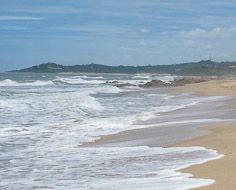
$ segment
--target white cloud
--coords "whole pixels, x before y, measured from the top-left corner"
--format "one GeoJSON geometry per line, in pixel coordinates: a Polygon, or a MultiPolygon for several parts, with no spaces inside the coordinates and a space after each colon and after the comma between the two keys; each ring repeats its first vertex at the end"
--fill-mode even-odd
{"type": "Polygon", "coordinates": [[[148,45],[147,42],[143,41],[139,41],[138,44],[140,46],[147,46],[148,45]]]}
{"type": "Polygon", "coordinates": [[[134,54],[137,49],[133,47],[127,46],[122,46],[118,49],[121,51],[123,57],[127,58],[131,58],[133,56],[131,55],[135,55],[134,54]]]}
{"type": "Polygon", "coordinates": [[[83,12],[81,10],[81,9],[75,7],[59,6],[41,6],[39,7],[24,7],[20,9],[12,10],[12,12],[27,13],[46,14],[75,14],[83,12]]]}
{"type": "Polygon", "coordinates": [[[146,28],[142,28],[141,30],[140,28],[140,32],[148,34],[149,32],[150,34],[150,30],[146,28]]]}
{"type": "Polygon", "coordinates": [[[94,24],[95,25],[90,24],[92,25],[83,25],[79,26],[75,25],[62,26],[58,27],[52,27],[51,30],[62,31],[79,32],[88,34],[99,35],[123,35],[128,36],[131,34],[135,34],[135,30],[132,29],[125,26],[113,25],[94,24]]]}
{"type": "Polygon", "coordinates": [[[232,27],[231,30],[232,32],[236,32],[236,27],[232,27]]]}
{"type": "Polygon", "coordinates": [[[207,38],[223,36],[227,36],[228,35],[228,31],[222,28],[216,27],[210,30],[207,30],[199,28],[194,29],[189,31],[181,31],[180,34],[181,37],[191,38],[192,37],[207,38]]]}
{"type": "Polygon", "coordinates": [[[127,52],[134,51],[136,49],[132,47],[127,47],[123,46],[119,48],[121,51],[127,52]]]}
{"type": "Polygon", "coordinates": [[[45,18],[39,17],[25,16],[0,16],[0,21],[2,21],[7,20],[5,21],[10,20],[42,20],[45,18]]]}

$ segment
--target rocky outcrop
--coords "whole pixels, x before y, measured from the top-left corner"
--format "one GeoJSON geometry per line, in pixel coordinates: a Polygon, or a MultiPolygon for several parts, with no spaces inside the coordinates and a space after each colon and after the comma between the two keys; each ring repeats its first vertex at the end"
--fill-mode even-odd
{"type": "Polygon", "coordinates": [[[117,81],[106,81],[106,84],[116,84],[120,82],[117,81]]]}
{"type": "Polygon", "coordinates": [[[144,84],[139,85],[139,87],[145,88],[149,88],[162,87],[166,87],[171,85],[168,83],[166,83],[160,80],[153,80],[144,84]]]}
{"type": "Polygon", "coordinates": [[[120,87],[126,87],[137,86],[137,85],[129,83],[120,83],[122,84],[117,84],[114,86],[122,88],[120,87]]]}
{"type": "Polygon", "coordinates": [[[109,84],[120,88],[124,87],[137,86],[137,85],[130,83],[121,83],[118,81],[106,81],[106,84],[109,84]]]}
{"type": "Polygon", "coordinates": [[[187,84],[191,84],[204,82],[210,80],[206,78],[201,78],[187,77],[183,77],[185,78],[181,78],[175,79],[175,80],[171,82],[171,86],[183,86],[187,84]]]}
{"type": "Polygon", "coordinates": [[[172,87],[183,86],[187,84],[191,84],[204,82],[210,80],[207,78],[199,78],[189,77],[186,77],[182,78],[178,78],[173,81],[172,81],[168,83],[164,82],[160,80],[153,80],[144,84],[140,85],[139,86],[139,87],[146,88],[150,88],[167,87],[172,87]]]}

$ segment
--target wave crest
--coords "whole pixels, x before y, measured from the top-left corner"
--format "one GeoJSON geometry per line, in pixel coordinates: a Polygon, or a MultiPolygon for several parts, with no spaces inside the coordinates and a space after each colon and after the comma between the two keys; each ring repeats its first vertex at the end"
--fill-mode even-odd
{"type": "Polygon", "coordinates": [[[6,79],[2,81],[0,81],[0,86],[4,87],[5,86],[40,86],[51,85],[54,83],[51,81],[44,81],[38,80],[30,82],[18,82],[10,79],[6,79]]]}

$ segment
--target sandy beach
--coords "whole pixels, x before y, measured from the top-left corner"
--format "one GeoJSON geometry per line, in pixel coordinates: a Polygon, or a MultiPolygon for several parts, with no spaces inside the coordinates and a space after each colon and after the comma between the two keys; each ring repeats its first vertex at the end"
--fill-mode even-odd
{"type": "MultiPolygon", "coordinates": [[[[196,165],[186,169],[182,171],[184,172],[193,173],[194,177],[201,178],[208,178],[213,179],[217,182],[210,186],[197,188],[203,190],[221,190],[219,189],[230,190],[235,189],[236,185],[235,179],[236,177],[236,167],[235,163],[236,157],[236,124],[223,124],[210,126],[203,129],[211,132],[209,135],[192,139],[192,140],[180,143],[175,146],[202,146],[219,151],[219,153],[226,155],[224,158],[217,160],[211,161],[201,165],[196,165]]],[[[180,87],[175,90],[183,92],[189,92],[196,93],[200,95],[214,95],[231,96],[236,97],[236,80],[216,80],[214,81],[210,81],[208,82],[180,87]]],[[[235,107],[235,102],[229,107],[235,107]]]]}
{"type": "Polygon", "coordinates": [[[207,163],[199,165],[195,165],[189,168],[183,170],[182,172],[188,173],[192,173],[196,178],[202,178],[213,179],[216,181],[212,186],[197,188],[203,190],[222,190],[220,189],[229,190],[233,190],[236,186],[235,178],[236,176],[236,167],[235,163],[236,155],[236,142],[235,138],[236,134],[236,124],[228,124],[226,125],[221,125],[213,126],[205,128],[207,130],[213,132],[209,135],[181,143],[180,143],[175,146],[182,146],[186,147],[191,146],[203,146],[207,148],[216,150],[220,153],[226,155],[221,159],[207,162],[207,163]]]}

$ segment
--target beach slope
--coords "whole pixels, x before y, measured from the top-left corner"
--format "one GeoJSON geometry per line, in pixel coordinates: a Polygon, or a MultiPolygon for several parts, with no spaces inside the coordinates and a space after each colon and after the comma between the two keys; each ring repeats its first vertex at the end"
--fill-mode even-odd
{"type": "MultiPolygon", "coordinates": [[[[204,129],[212,132],[209,135],[201,137],[195,138],[191,140],[185,142],[179,143],[174,146],[182,146],[186,147],[191,146],[201,146],[206,147],[210,149],[214,149],[225,155],[223,159],[215,160],[199,165],[195,165],[182,171],[183,172],[191,173],[197,178],[204,178],[213,179],[217,182],[210,186],[197,188],[203,190],[232,190],[236,188],[236,180],[235,182],[236,174],[236,166],[235,162],[236,158],[236,123],[230,124],[222,124],[215,126],[210,126],[204,129]]],[[[200,95],[206,95],[227,96],[236,97],[236,80],[212,80],[214,81],[203,82],[205,83],[187,85],[183,87],[176,88],[177,91],[182,92],[194,93],[200,95]]],[[[231,108],[236,107],[236,103],[232,103],[231,108]]]]}

